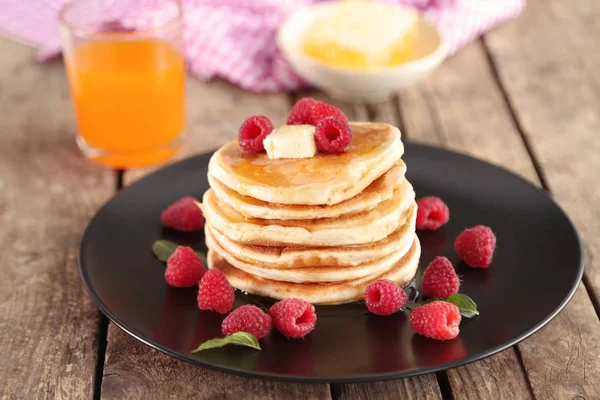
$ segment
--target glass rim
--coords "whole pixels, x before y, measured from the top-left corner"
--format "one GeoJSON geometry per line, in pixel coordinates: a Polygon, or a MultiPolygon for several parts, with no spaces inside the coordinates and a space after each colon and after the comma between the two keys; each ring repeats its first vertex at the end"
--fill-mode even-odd
{"type": "MultiPolygon", "coordinates": [[[[86,29],[79,27],[75,24],[71,23],[66,20],[65,15],[71,8],[86,1],[92,1],[90,0],[71,0],[64,5],[58,12],[58,20],[61,27],[67,29],[76,36],[94,36],[98,35],[102,36],[114,34],[118,32],[104,32],[86,29]]],[[[128,34],[130,35],[145,35],[150,34],[162,29],[178,23],[182,24],[183,10],[181,0],[168,0],[175,4],[177,9],[177,14],[171,19],[149,29],[136,30],[128,34]]]]}

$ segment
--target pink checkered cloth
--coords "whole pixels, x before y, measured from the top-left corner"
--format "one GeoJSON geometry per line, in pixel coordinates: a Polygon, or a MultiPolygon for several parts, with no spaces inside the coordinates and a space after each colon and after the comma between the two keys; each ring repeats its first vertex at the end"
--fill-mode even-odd
{"type": "MultiPolygon", "coordinates": [[[[184,11],[184,39],[188,64],[191,73],[202,79],[221,77],[243,88],[254,91],[275,91],[296,89],[304,86],[304,82],[294,73],[280,55],[275,42],[277,29],[285,18],[300,7],[315,3],[320,0],[182,0],[184,11]]],[[[419,9],[423,16],[437,26],[444,36],[452,53],[491,28],[518,15],[525,6],[525,0],[385,0],[389,2],[398,2],[419,9]]],[[[8,36],[39,48],[38,59],[44,60],[58,54],[61,48],[58,27],[57,12],[67,0],[0,0],[0,32],[5,32],[8,36]]]]}

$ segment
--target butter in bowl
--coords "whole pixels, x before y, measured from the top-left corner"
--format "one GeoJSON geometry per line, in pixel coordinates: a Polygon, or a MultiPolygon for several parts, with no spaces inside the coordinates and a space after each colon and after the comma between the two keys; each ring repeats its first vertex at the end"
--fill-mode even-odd
{"type": "Polygon", "coordinates": [[[352,102],[371,103],[386,100],[402,88],[416,83],[427,77],[440,65],[447,55],[447,49],[438,30],[419,16],[416,10],[399,5],[380,3],[364,0],[348,0],[319,3],[303,8],[292,15],[280,28],[277,39],[279,48],[296,73],[314,86],[339,99],[352,102]]]}

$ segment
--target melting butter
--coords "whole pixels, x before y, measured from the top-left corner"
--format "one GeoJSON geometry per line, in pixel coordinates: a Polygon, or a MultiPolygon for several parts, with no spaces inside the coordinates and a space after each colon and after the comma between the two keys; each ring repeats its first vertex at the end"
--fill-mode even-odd
{"type": "Polygon", "coordinates": [[[310,158],[316,155],[317,149],[314,136],[315,132],[315,127],[311,125],[284,125],[275,130],[263,140],[263,143],[269,159],[287,159],[310,158]]]}

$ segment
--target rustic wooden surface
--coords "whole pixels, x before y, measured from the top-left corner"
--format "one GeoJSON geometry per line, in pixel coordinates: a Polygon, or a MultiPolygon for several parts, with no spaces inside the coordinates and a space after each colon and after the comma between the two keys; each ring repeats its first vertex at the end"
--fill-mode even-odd
{"type": "MultiPolygon", "coordinates": [[[[217,147],[236,136],[237,127],[248,114],[268,114],[276,124],[282,123],[292,102],[308,95],[332,102],[355,120],[385,121],[400,126],[405,139],[440,146],[475,156],[508,169],[553,194],[580,228],[586,252],[584,280],[568,307],[544,329],[518,345],[485,360],[437,374],[377,383],[332,385],[310,385],[268,382],[222,374],[186,364],[157,352],[131,338],[98,313],[84,291],[78,277],[76,257],[80,235],[93,212],[116,191],[115,175],[84,160],[73,145],[74,125],[62,63],[33,64],[31,49],[0,39],[0,128],[2,143],[0,147],[0,246],[2,254],[0,289],[0,398],[58,398],[157,399],[172,398],[399,399],[600,399],[600,322],[599,318],[600,266],[598,262],[600,225],[598,171],[600,167],[600,140],[596,134],[600,125],[600,4],[592,0],[565,3],[557,0],[529,0],[527,11],[517,20],[489,33],[448,60],[434,75],[417,87],[404,90],[389,102],[367,106],[347,105],[315,92],[264,95],[245,92],[226,83],[188,81],[189,143],[180,158],[217,147]]],[[[126,171],[124,181],[125,186],[155,169],[126,171]]]]}
{"type": "Polygon", "coordinates": [[[95,371],[98,363],[99,313],[88,298],[79,278],[77,258],[80,237],[89,219],[101,204],[114,194],[114,178],[111,172],[91,164],[80,155],[73,142],[74,128],[67,85],[62,64],[57,62],[42,66],[31,63],[33,52],[24,46],[0,38],[0,236],[1,270],[0,285],[0,398],[15,399],[72,398],[90,398],[94,391],[95,371]]]}

